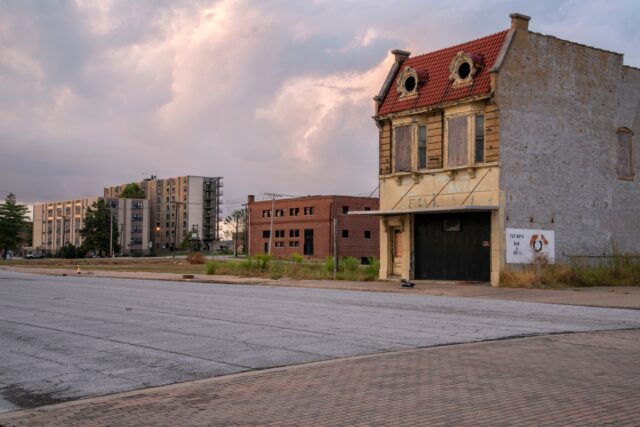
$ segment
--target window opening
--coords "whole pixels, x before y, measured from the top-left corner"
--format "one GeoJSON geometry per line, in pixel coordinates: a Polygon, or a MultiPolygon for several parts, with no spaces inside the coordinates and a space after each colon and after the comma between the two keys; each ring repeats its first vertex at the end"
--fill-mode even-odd
{"type": "Polygon", "coordinates": [[[419,126],[418,131],[418,168],[423,169],[427,167],[427,131],[426,126],[419,126]]]}
{"type": "Polygon", "coordinates": [[[475,118],[475,162],[480,163],[484,162],[484,115],[476,115],[475,118]]]}

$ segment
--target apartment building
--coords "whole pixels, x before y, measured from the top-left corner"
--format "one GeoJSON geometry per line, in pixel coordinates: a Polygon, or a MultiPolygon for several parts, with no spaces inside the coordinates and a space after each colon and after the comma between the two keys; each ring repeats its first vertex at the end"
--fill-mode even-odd
{"type": "MultiPolygon", "coordinates": [[[[219,240],[223,182],[221,177],[185,176],[162,179],[153,176],[138,183],[145,193],[145,197],[149,204],[150,218],[148,226],[149,236],[153,248],[171,249],[179,247],[187,234],[192,232],[202,241],[204,250],[211,251],[219,240]]],[[[122,192],[127,184],[123,184],[104,188],[104,196],[108,198],[117,198],[122,192]]]]}
{"type": "Polygon", "coordinates": [[[114,218],[117,218],[117,223],[119,235],[120,254],[130,256],[144,256],[149,254],[151,245],[149,240],[150,228],[149,201],[144,199],[112,198],[106,199],[107,205],[114,211],[114,218]]]}
{"type": "Polygon", "coordinates": [[[33,207],[33,241],[32,245],[34,250],[43,253],[54,254],[63,246],[70,243],[78,247],[83,241],[79,231],[83,228],[84,218],[86,211],[93,203],[98,201],[100,197],[85,198],[36,204],[33,207]]]}
{"type": "MultiPolygon", "coordinates": [[[[91,205],[101,199],[100,197],[86,198],[52,202],[33,205],[33,250],[43,253],[54,254],[65,245],[70,244],[80,246],[83,240],[80,231],[83,227],[86,211],[91,205]]],[[[149,254],[149,208],[148,201],[143,199],[123,199],[111,198],[106,200],[108,206],[113,209],[114,224],[118,226],[120,250],[119,255],[143,256],[149,254]]]]}
{"type": "Polygon", "coordinates": [[[336,248],[340,257],[354,257],[366,263],[368,257],[378,257],[379,245],[379,220],[374,217],[348,215],[350,211],[369,211],[378,209],[378,198],[329,195],[257,201],[251,194],[248,198],[248,213],[249,255],[271,253],[274,258],[285,258],[297,253],[308,258],[322,259],[333,254],[336,248]]]}

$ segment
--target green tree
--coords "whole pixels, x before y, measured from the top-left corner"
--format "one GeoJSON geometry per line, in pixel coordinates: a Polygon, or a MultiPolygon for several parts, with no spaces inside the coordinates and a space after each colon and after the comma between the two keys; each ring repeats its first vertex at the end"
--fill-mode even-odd
{"type": "Polygon", "coordinates": [[[24,229],[28,210],[27,206],[17,202],[14,193],[9,193],[6,197],[4,203],[0,204],[0,251],[5,259],[9,250],[14,250],[21,244],[23,240],[20,234],[24,229]]]}
{"type": "Polygon", "coordinates": [[[246,248],[245,234],[244,231],[246,227],[247,213],[247,208],[244,209],[234,210],[230,215],[225,218],[224,223],[226,225],[231,226],[233,230],[232,234],[232,238],[234,243],[234,257],[237,257],[238,253],[238,241],[241,234],[244,242],[244,247],[246,248]]]}
{"type": "Polygon", "coordinates": [[[79,250],[76,246],[71,243],[66,243],[63,247],[59,249],[57,256],[61,258],[71,259],[78,258],[81,254],[79,250]]]}
{"type": "Polygon", "coordinates": [[[138,183],[128,183],[125,187],[119,197],[121,198],[138,199],[145,199],[145,193],[142,189],[138,183]]]}
{"type": "Polygon", "coordinates": [[[117,218],[114,211],[113,216],[110,208],[104,199],[100,199],[87,209],[85,214],[83,227],[80,232],[83,238],[82,249],[84,252],[91,251],[101,256],[109,254],[110,246],[109,236],[112,234],[112,241],[114,253],[119,251],[118,238],[118,229],[117,218]]]}
{"type": "Polygon", "coordinates": [[[192,228],[184,237],[180,245],[181,249],[189,250],[189,252],[196,251],[201,251],[201,241],[199,237],[197,228],[193,225],[192,228]]]}

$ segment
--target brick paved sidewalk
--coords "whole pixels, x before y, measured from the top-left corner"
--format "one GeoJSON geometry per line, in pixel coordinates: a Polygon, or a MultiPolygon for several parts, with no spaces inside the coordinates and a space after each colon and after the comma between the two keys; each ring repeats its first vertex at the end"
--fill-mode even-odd
{"type": "Polygon", "coordinates": [[[101,425],[193,425],[327,425],[416,425],[495,426],[520,425],[640,425],[640,330],[626,331],[568,334],[412,350],[258,371],[84,400],[26,411],[0,414],[0,425],[101,425]]]}

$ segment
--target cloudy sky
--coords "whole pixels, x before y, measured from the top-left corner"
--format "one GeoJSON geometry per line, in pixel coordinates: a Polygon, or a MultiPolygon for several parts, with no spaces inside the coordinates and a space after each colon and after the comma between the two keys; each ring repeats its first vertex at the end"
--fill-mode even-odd
{"type": "Polygon", "coordinates": [[[190,174],[224,177],[226,210],[238,208],[247,195],[274,192],[294,195],[315,194],[369,194],[377,185],[377,136],[371,99],[378,91],[392,62],[388,50],[399,47],[417,54],[487,35],[510,27],[508,13],[516,11],[532,16],[531,30],[625,54],[625,63],[640,68],[640,2],[634,1],[417,1],[297,0],[277,1],[121,0],[0,0],[0,197],[13,191],[21,201],[29,203],[102,194],[103,186],[140,180],[146,172],[165,177],[190,174]]]}

